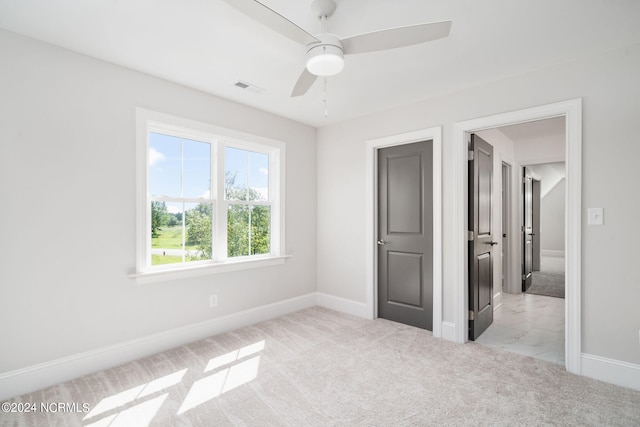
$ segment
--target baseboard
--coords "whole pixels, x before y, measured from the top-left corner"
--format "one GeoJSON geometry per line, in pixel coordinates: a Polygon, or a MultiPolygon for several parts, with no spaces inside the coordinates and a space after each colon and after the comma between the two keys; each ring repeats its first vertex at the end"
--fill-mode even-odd
{"type": "Polygon", "coordinates": [[[556,257],[565,257],[565,251],[557,250],[543,250],[542,248],[541,252],[541,256],[556,257]]]}
{"type": "Polygon", "coordinates": [[[277,317],[316,305],[316,292],[301,296],[246,310],[236,313],[182,327],[172,329],[136,339],[43,363],[0,374],[0,400],[4,400],[76,378],[80,376],[106,369],[208,337],[277,317]]]}
{"type": "Polygon", "coordinates": [[[620,361],[593,355],[581,353],[581,369],[582,375],[613,384],[638,390],[640,390],[640,365],[620,361]]]}
{"type": "Polygon", "coordinates": [[[450,341],[456,342],[456,327],[454,323],[452,322],[442,321],[442,334],[441,338],[450,341]]]}
{"type": "Polygon", "coordinates": [[[493,295],[493,309],[494,311],[498,309],[502,304],[502,292],[500,292],[493,295]]]}
{"type": "Polygon", "coordinates": [[[368,319],[373,319],[373,313],[370,313],[367,304],[319,292],[316,293],[317,299],[317,305],[323,307],[348,314],[368,319]]]}

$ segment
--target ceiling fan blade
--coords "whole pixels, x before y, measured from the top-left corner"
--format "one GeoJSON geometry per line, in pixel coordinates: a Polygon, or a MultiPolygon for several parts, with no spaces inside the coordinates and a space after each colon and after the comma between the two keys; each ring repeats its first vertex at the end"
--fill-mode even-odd
{"type": "Polygon", "coordinates": [[[359,35],[347,38],[342,40],[345,54],[353,54],[370,52],[402,47],[426,42],[446,37],[448,37],[452,23],[450,20],[440,22],[420,24],[383,30],[359,35]]]}
{"type": "Polygon", "coordinates": [[[261,23],[273,30],[290,39],[306,46],[306,45],[319,42],[317,38],[269,7],[255,0],[223,0],[227,3],[244,14],[261,23]]]}
{"type": "Polygon", "coordinates": [[[305,68],[301,74],[298,80],[295,85],[291,94],[291,97],[296,97],[304,95],[309,89],[313,84],[317,78],[317,76],[311,73],[305,68]]]}

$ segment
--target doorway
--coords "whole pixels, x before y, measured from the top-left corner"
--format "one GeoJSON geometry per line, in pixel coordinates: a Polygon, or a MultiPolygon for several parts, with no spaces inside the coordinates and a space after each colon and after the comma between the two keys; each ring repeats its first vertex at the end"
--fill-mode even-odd
{"type": "Polygon", "coordinates": [[[522,292],[528,291],[532,284],[533,272],[540,270],[540,247],[539,243],[540,231],[540,177],[533,172],[528,166],[524,166],[523,171],[523,193],[522,248],[522,292]]]}
{"type": "Polygon", "coordinates": [[[565,182],[566,170],[564,162],[547,163],[526,165],[524,169],[539,179],[533,181],[533,199],[534,203],[533,216],[533,228],[534,240],[531,279],[531,285],[525,292],[532,294],[561,298],[565,298],[565,237],[565,210],[566,194],[565,182]],[[534,209],[538,200],[539,209],[534,209]]]}
{"type": "MultiPolygon", "coordinates": [[[[456,123],[454,127],[454,149],[459,160],[456,172],[457,184],[453,189],[455,196],[454,224],[448,232],[456,238],[457,244],[453,250],[459,256],[454,278],[457,295],[455,341],[462,342],[467,341],[468,307],[468,297],[466,289],[468,281],[466,242],[468,226],[466,217],[467,207],[467,135],[480,130],[557,117],[564,117],[566,125],[566,167],[567,171],[566,184],[567,204],[566,220],[566,287],[565,310],[566,316],[565,339],[565,367],[569,372],[580,373],[581,340],[580,313],[581,290],[580,284],[581,185],[581,99],[567,101],[456,123]]],[[[512,259],[511,266],[515,264],[512,259]]]]}
{"type": "MultiPolygon", "coordinates": [[[[548,279],[554,277],[548,270],[548,258],[541,256],[541,248],[548,249],[556,237],[564,242],[564,205],[562,196],[564,168],[541,165],[522,165],[517,153],[533,152],[545,158],[555,155],[564,156],[564,118],[542,120],[524,125],[516,125],[517,129],[510,132],[502,128],[515,149],[515,160],[520,170],[515,179],[514,185],[522,194],[521,198],[516,197],[516,206],[521,203],[522,217],[516,217],[517,224],[523,227],[520,248],[515,248],[521,255],[523,270],[517,272],[522,274],[522,282],[519,277],[509,293],[501,294],[501,306],[495,307],[493,324],[475,341],[481,344],[563,365],[565,364],[564,339],[564,294],[559,298],[545,291],[556,283],[548,279]],[[549,146],[541,150],[526,145],[537,145],[541,138],[549,142],[549,146]],[[544,240],[546,227],[550,234],[561,234],[553,237],[550,242],[544,240]]],[[[556,258],[564,267],[564,251],[556,258]]],[[[503,204],[502,211],[508,210],[503,204]]]]}

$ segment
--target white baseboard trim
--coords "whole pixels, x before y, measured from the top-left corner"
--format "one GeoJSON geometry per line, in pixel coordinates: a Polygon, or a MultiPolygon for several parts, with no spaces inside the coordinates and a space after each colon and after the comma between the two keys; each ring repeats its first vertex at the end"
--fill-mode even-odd
{"type": "Polygon", "coordinates": [[[557,250],[547,250],[541,249],[541,255],[543,256],[556,257],[565,257],[565,251],[557,250]]]}
{"type": "Polygon", "coordinates": [[[456,342],[456,327],[454,323],[452,322],[442,321],[442,334],[441,338],[450,341],[456,342]]]}
{"type": "Polygon", "coordinates": [[[0,400],[4,400],[76,378],[80,376],[106,369],[208,337],[281,316],[316,305],[316,292],[305,295],[185,326],[85,352],[7,372],[0,374],[0,400]]]}
{"type": "Polygon", "coordinates": [[[493,295],[493,303],[494,311],[498,309],[502,304],[502,292],[500,292],[493,295]]]}
{"type": "Polygon", "coordinates": [[[638,390],[640,390],[640,365],[630,363],[593,355],[581,353],[581,369],[582,375],[613,384],[638,390]]]}
{"type": "Polygon", "coordinates": [[[323,307],[348,314],[368,319],[373,319],[373,313],[370,313],[367,304],[319,292],[317,292],[317,305],[323,307]]]}

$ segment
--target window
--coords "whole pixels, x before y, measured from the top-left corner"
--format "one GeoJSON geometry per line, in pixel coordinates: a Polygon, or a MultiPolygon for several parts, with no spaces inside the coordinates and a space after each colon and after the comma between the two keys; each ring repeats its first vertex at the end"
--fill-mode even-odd
{"type": "Polygon", "coordinates": [[[138,173],[138,270],[132,277],[170,276],[176,272],[201,274],[217,270],[244,268],[271,264],[275,259],[281,264],[283,257],[284,229],[282,221],[284,144],[279,142],[145,110],[139,109],[137,113],[138,173]]]}

